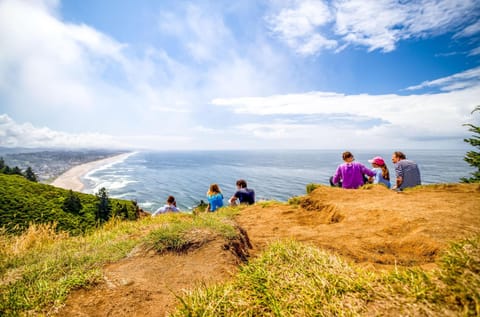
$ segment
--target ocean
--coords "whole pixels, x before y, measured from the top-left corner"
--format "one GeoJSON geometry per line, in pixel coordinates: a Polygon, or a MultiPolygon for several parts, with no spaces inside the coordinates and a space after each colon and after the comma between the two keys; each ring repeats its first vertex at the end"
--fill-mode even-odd
{"type": "MultiPolygon", "coordinates": [[[[164,204],[169,194],[175,196],[177,204],[182,211],[189,211],[202,200],[206,201],[206,193],[211,183],[218,183],[225,197],[225,204],[234,192],[236,179],[246,179],[249,188],[254,188],[258,200],[271,200],[286,201],[291,197],[305,194],[305,186],[309,183],[328,184],[329,178],[334,172],[337,166],[342,163],[340,150],[259,150],[257,151],[180,151],[158,152],[135,152],[126,159],[93,170],[82,179],[85,185],[84,192],[95,193],[104,186],[111,197],[137,201],[142,208],[151,212],[164,204]]],[[[466,151],[458,150],[411,150],[405,152],[408,158],[419,164],[423,184],[458,182],[461,177],[468,177],[473,170],[463,159],[466,151]]],[[[371,167],[367,160],[379,155],[384,158],[392,176],[395,176],[391,156],[392,151],[369,151],[353,151],[357,161],[371,167]]]]}

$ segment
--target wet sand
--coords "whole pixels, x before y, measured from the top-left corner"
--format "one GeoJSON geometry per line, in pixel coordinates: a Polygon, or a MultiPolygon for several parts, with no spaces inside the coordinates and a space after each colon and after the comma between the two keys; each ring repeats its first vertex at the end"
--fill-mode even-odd
{"type": "Polygon", "coordinates": [[[133,154],[132,152],[128,153],[125,153],[103,159],[90,162],[73,167],[62,174],[53,181],[51,185],[65,189],[81,192],[84,188],[84,184],[82,183],[81,178],[91,171],[101,166],[124,160],[129,156],[133,154]]]}

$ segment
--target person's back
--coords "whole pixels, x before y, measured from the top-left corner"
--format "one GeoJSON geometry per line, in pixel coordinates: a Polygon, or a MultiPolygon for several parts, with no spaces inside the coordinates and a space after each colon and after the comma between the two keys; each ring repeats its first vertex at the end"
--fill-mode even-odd
{"type": "Polygon", "coordinates": [[[229,200],[229,201],[231,205],[235,205],[237,200],[242,204],[254,204],[255,202],[255,193],[253,189],[251,189],[247,188],[247,184],[245,180],[241,179],[236,181],[237,190],[229,200]]]}
{"type": "Polygon", "coordinates": [[[342,188],[349,189],[356,189],[363,185],[364,185],[364,175],[372,176],[376,175],[371,170],[367,168],[362,164],[354,161],[354,157],[349,151],[342,153],[342,157],[345,163],[341,164],[337,169],[334,175],[332,180],[333,184],[338,184],[341,180],[342,184],[342,188]]]}
{"type": "Polygon", "coordinates": [[[236,193],[236,195],[241,203],[254,204],[255,202],[255,195],[254,190],[247,188],[240,188],[236,193]]]}
{"type": "Polygon", "coordinates": [[[373,181],[374,184],[382,184],[389,188],[391,187],[390,180],[390,174],[388,169],[383,158],[379,156],[377,156],[367,161],[372,164],[373,168],[372,170],[375,174],[373,181]]]}
{"type": "Polygon", "coordinates": [[[223,207],[223,195],[220,193],[216,193],[218,194],[215,194],[207,196],[207,198],[209,202],[210,207],[209,207],[212,212],[221,207],[223,207]]]}
{"type": "Polygon", "coordinates": [[[384,178],[382,173],[382,169],[377,167],[378,168],[373,168],[372,171],[375,172],[376,175],[375,175],[373,183],[376,184],[382,184],[389,188],[391,187],[390,180],[388,180],[384,178]]]}
{"type": "Polygon", "coordinates": [[[207,198],[209,203],[208,206],[208,211],[212,212],[221,207],[223,207],[223,195],[218,184],[211,184],[207,193],[207,198]]]}
{"type": "Polygon", "coordinates": [[[170,212],[177,212],[181,211],[176,207],[176,202],[174,197],[173,196],[169,196],[167,199],[167,204],[166,204],[155,211],[152,215],[152,216],[156,216],[156,215],[165,213],[170,212]]]}
{"type": "Polygon", "coordinates": [[[392,162],[394,163],[397,180],[396,181],[396,188],[400,190],[407,188],[416,186],[421,185],[421,178],[420,171],[417,164],[413,161],[406,159],[406,156],[401,152],[395,152],[392,156],[392,162]]]}
{"type": "Polygon", "coordinates": [[[421,185],[421,179],[420,172],[418,166],[415,162],[406,159],[402,159],[397,163],[395,165],[395,169],[397,176],[402,176],[402,182],[398,188],[403,189],[416,186],[421,185]]]}
{"type": "Polygon", "coordinates": [[[363,164],[356,162],[351,162],[349,163],[344,163],[339,167],[342,181],[342,187],[348,189],[355,189],[363,185],[364,185],[364,180],[363,176],[365,172],[366,168],[363,164]]]}

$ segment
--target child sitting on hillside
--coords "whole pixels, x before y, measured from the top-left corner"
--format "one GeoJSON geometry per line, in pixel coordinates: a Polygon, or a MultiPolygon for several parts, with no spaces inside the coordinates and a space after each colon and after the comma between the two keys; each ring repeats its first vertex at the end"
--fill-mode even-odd
{"type": "Polygon", "coordinates": [[[209,211],[213,212],[217,209],[221,207],[223,207],[223,195],[218,185],[216,184],[211,184],[207,193],[207,197],[208,201],[207,211],[209,211]]]}
{"type": "Polygon", "coordinates": [[[388,167],[387,167],[383,158],[379,156],[377,156],[372,159],[367,161],[372,164],[373,169],[371,170],[375,172],[375,175],[373,179],[373,183],[376,184],[382,184],[389,188],[391,187],[388,167]]]}

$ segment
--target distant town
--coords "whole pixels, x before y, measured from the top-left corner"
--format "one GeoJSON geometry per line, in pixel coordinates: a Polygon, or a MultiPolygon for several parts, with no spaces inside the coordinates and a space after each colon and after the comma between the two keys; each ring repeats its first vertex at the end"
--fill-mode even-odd
{"type": "Polygon", "coordinates": [[[0,155],[4,160],[6,164],[12,167],[17,166],[24,171],[27,167],[31,167],[40,182],[45,183],[50,183],[57,177],[69,169],[74,166],[120,154],[127,151],[115,150],[54,150],[14,148],[0,148],[0,155]]]}

